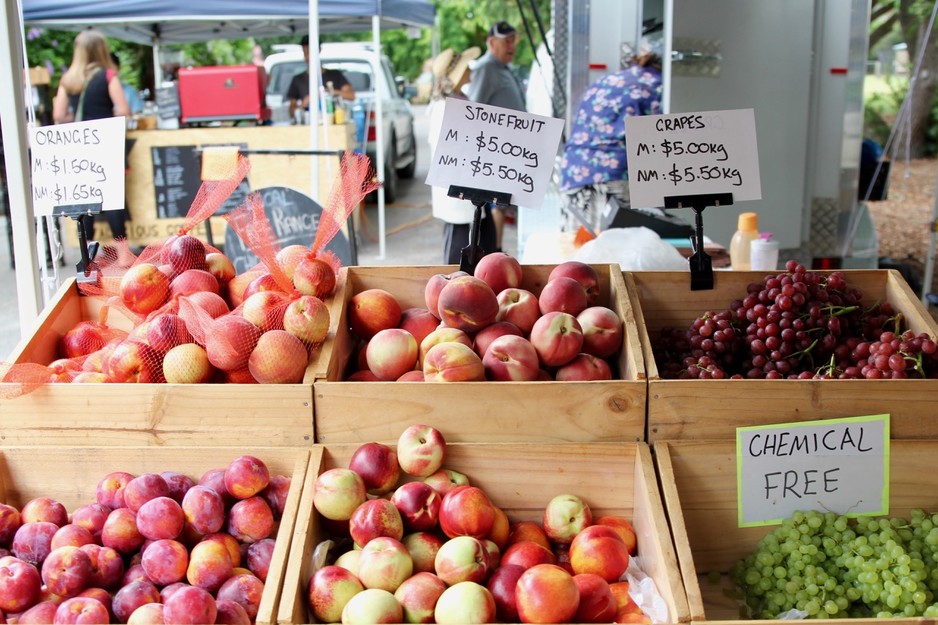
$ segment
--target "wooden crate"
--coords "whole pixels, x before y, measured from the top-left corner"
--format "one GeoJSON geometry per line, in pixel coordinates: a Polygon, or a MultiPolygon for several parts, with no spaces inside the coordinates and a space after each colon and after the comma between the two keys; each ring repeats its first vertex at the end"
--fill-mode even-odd
{"type": "MultiPolygon", "coordinates": [[[[313,443],[312,380],[323,376],[328,359],[323,353],[324,347],[312,356],[302,383],[275,385],[241,384],[47,384],[18,398],[0,399],[0,443],[10,445],[24,444],[101,445],[221,445],[254,444],[259,440],[271,445],[306,446],[313,443]]],[[[34,332],[21,341],[10,357],[10,362],[48,364],[57,357],[60,338],[79,321],[97,318],[105,300],[101,297],[79,295],[74,279],[68,279],[40,315],[34,332]]],[[[108,315],[108,325],[129,331],[132,327],[130,320],[115,310],[108,315]]],[[[329,334],[334,335],[338,322],[333,318],[329,334]]]]}
{"type": "MultiPolygon", "coordinates": [[[[631,519],[636,531],[643,570],[654,580],[659,593],[667,605],[672,623],[687,622],[689,617],[648,446],[644,443],[571,443],[549,444],[527,443],[457,443],[448,445],[445,466],[466,474],[472,484],[483,488],[495,504],[503,508],[511,521],[529,520],[540,523],[544,508],[553,496],[563,493],[576,493],[590,506],[594,516],[606,514],[621,515],[631,519]]],[[[307,609],[306,591],[312,572],[312,553],[324,537],[322,520],[312,506],[314,483],[318,474],[331,468],[346,466],[357,444],[314,445],[293,538],[277,620],[282,625],[314,622],[307,609]]]]}
{"type": "MultiPolygon", "coordinates": [[[[672,441],[660,440],[654,444],[654,453],[662,494],[671,528],[692,621],[735,621],[740,619],[739,602],[726,596],[734,586],[726,574],[738,560],[753,552],[759,539],[773,530],[776,526],[739,528],[737,522],[736,450],[734,441],[722,440],[672,441]],[[719,583],[709,575],[721,574],[719,583]]],[[[933,468],[938,440],[891,440],[889,478],[890,482],[889,515],[907,518],[911,509],[938,510],[938,483],[933,468]]],[[[882,622],[874,619],[846,619],[839,623],[882,622]]],[[[892,621],[921,623],[921,619],[888,619],[892,621]]],[[[761,621],[757,622],[780,623],[788,621],[761,621]]]]}
{"type": "MultiPolygon", "coordinates": [[[[563,382],[469,382],[449,383],[341,382],[357,341],[344,324],[337,329],[334,344],[325,346],[325,352],[331,355],[326,378],[314,382],[314,412],[318,443],[381,441],[394,442],[408,425],[422,421],[448,433],[449,440],[476,442],[520,441],[543,442],[644,441],[646,384],[644,366],[634,318],[617,265],[595,265],[601,281],[600,304],[617,311],[625,326],[624,346],[613,365],[613,381],[563,382]]],[[[335,302],[332,315],[345,320],[348,303],[354,294],[372,288],[381,288],[393,294],[404,308],[425,307],[424,290],[428,279],[434,274],[455,272],[456,266],[386,267],[351,267],[342,270],[347,273],[345,296],[335,302]]],[[[553,266],[524,265],[522,287],[539,295],[553,266]]]]}
{"type": "MultiPolygon", "coordinates": [[[[690,291],[688,274],[680,272],[625,272],[624,278],[639,325],[648,380],[648,441],[690,438],[734,438],[736,427],[886,413],[891,413],[891,433],[894,438],[938,438],[938,420],[934,419],[934,407],[938,399],[938,380],[676,380],[659,378],[659,366],[652,353],[650,337],[655,337],[666,326],[685,328],[705,311],[726,309],[733,299],[744,297],[748,283],[760,282],[765,272],[716,271],[714,290],[690,291]]],[[[938,326],[896,270],[846,270],[848,284],[862,290],[864,302],[888,301],[904,316],[908,327],[917,333],[926,332],[938,338],[938,326]]]]}
{"type": "Polygon", "coordinates": [[[96,484],[110,471],[124,471],[136,475],[151,472],[176,471],[197,480],[208,470],[226,467],[236,457],[249,453],[265,462],[272,475],[285,475],[292,479],[283,515],[276,530],[277,538],[256,621],[258,625],[274,624],[280,599],[289,550],[310,459],[309,448],[267,447],[180,447],[166,448],[109,446],[64,448],[60,446],[5,446],[0,451],[0,501],[19,508],[32,498],[41,496],[50,497],[63,504],[70,513],[83,504],[96,502],[96,484]]]}

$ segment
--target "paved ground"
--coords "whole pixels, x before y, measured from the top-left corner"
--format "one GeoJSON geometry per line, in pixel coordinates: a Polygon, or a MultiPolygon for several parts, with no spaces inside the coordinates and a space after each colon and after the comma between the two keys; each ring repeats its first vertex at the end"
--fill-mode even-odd
{"type": "MultiPolygon", "coordinates": [[[[429,149],[426,137],[427,125],[423,107],[414,107],[418,148],[418,167],[413,180],[400,181],[399,188],[400,197],[397,203],[386,205],[386,252],[384,258],[380,258],[377,237],[373,241],[367,234],[377,235],[378,215],[377,205],[366,206],[366,227],[360,236],[359,265],[411,265],[440,264],[442,260],[442,222],[431,216],[430,191],[424,182],[429,166],[429,149]]],[[[19,316],[15,298],[0,306],[0,361],[5,360],[20,339],[19,316]]],[[[10,251],[5,238],[7,220],[0,218],[0,232],[5,233],[0,242],[0,293],[16,294],[14,273],[10,260],[10,251]]],[[[65,266],[59,268],[60,281],[73,274],[79,255],[77,249],[66,249],[65,266]]],[[[505,252],[516,254],[517,229],[508,223],[504,235],[505,252]]],[[[67,221],[63,227],[74,227],[74,222],[67,221]]]]}

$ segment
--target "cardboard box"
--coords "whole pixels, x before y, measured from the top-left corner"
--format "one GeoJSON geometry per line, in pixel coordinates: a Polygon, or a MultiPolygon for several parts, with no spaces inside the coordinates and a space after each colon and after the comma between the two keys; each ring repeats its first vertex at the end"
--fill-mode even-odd
{"type": "Polygon", "coordinates": [[[49,497],[63,504],[70,513],[82,505],[95,502],[97,485],[101,478],[113,471],[124,471],[135,475],[173,471],[185,474],[197,481],[208,470],[226,467],[234,459],[246,453],[264,461],[272,475],[286,475],[292,480],[283,516],[279,524],[276,543],[256,622],[260,625],[273,623],[277,612],[289,549],[310,457],[309,450],[283,447],[185,447],[165,448],[141,447],[95,447],[85,446],[72,448],[36,446],[22,447],[5,447],[0,450],[0,500],[19,509],[29,500],[39,496],[49,497]]]}
{"type": "MultiPolygon", "coordinates": [[[[571,493],[580,496],[591,508],[594,515],[621,515],[630,518],[636,531],[642,568],[654,581],[659,594],[667,605],[671,623],[687,622],[689,617],[648,446],[644,443],[537,444],[533,443],[504,443],[494,444],[456,443],[447,445],[445,466],[466,474],[472,484],[483,489],[495,505],[503,508],[511,522],[525,520],[540,522],[546,505],[556,494],[571,493]]],[[[319,473],[334,467],[345,467],[358,445],[314,445],[292,543],[277,620],[282,625],[314,622],[307,609],[306,589],[312,573],[312,554],[325,536],[321,518],[311,505],[315,480],[319,473]]]]}
{"type": "MultiPolygon", "coordinates": [[[[303,383],[276,385],[239,384],[46,384],[20,397],[0,400],[0,441],[8,445],[26,444],[57,445],[228,445],[265,443],[271,445],[301,447],[313,443],[312,382],[319,374],[315,363],[326,364],[321,349],[313,355],[303,383]]],[[[74,278],[65,282],[40,315],[33,333],[21,341],[10,357],[10,362],[48,364],[58,357],[59,340],[78,321],[96,319],[105,300],[100,297],[79,295],[74,278]]],[[[127,330],[133,328],[129,319],[113,310],[106,319],[110,326],[127,330]]]]}
{"type": "MultiPolygon", "coordinates": [[[[938,438],[938,420],[934,419],[934,407],[938,398],[938,379],[880,380],[690,380],[662,379],[659,374],[660,366],[652,352],[652,341],[664,326],[687,328],[697,317],[709,310],[725,310],[734,299],[745,297],[747,284],[761,281],[766,272],[718,271],[714,273],[714,290],[690,291],[686,272],[625,272],[624,278],[639,325],[648,380],[648,441],[692,438],[733,438],[737,427],[742,426],[890,413],[893,438],[938,438]]],[[[938,338],[938,326],[896,270],[847,270],[847,284],[862,290],[862,302],[868,306],[880,300],[888,301],[903,316],[908,328],[916,333],[925,332],[938,338]]]]}
{"type": "MultiPolygon", "coordinates": [[[[343,322],[337,329],[334,343],[324,345],[331,358],[326,377],[314,382],[314,410],[318,443],[382,441],[395,442],[402,431],[414,422],[425,422],[447,433],[449,440],[479,442],[516,441],[543,442],[637,441],[644,440],[646,383],[643,360],[633,315],[617,265],[595,265],[601,281],[600,304],[617,311],[625,326],[624,347],[615,358],[612,381],[564,382],[466,382],[451,383],[343,382],[350,358],[354,357],[358,342],[343,322]]],[[[333,317],[344,321],[351,296],[368,289],[380,288],[392,293],[404,308],[425,307],[424,291],[428,279],[435,274],[456,272],[457,266],[390,267],[349,267],[342,270],[346,277],[345,296],[336,298],[333,317]]],[[[553,267],[546,265],[523,265],[523,288],[539,295],[553,267]]]]}
{"type": "MultiPolygon", "coordinates": [[[[736,451],[733,440],[659,441],[654,444],[654,454],[663,497],[673,536],[692,622],[740,621],[739,600],[730,597],[735,587],[726,574],[737,561],[753,552],[759,540],[777,526],[739,528],[737,520],[736,451]],[[709,577],[720,573],[719,583],[709,577]]],[[[892,440],[889,473],[890,486],[889,517],[909,518],[910,509],[921,508],[930,512],[938,511],[938,485],[933,467],[938,440],[892,440]]],[[[883,620],[854,618],[837,622],[882,623],[883,620]]],[[[890,622],[921,622],[921,619],[889,619],[890,622]]],[[[782,624],[781,619],[760,622],[782,624]]]]}

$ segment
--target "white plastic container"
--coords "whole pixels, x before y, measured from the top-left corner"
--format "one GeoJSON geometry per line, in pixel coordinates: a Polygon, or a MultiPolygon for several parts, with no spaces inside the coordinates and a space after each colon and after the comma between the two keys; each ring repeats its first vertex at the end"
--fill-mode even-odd
{"type": "Polygon", "coordinates": [[[758,239],[754,240],[750,243],[750,261],[751,269],[756,271],[773,270],[777,269],[779,258],[779,241],[770,239],[772,233],[763,233],[758,239]]]}
{"type": "Polygon", "coordinates": [[[731,266],[733,270],[745,271],[750,269],[750,246],[752,241],[757,240],[759,236],[758,227],[758,217],[756,213],[752,212],[744,212],[739,215],[738,220],[738,229],[734,234],[730,242],[729,251],[731,266]]]}

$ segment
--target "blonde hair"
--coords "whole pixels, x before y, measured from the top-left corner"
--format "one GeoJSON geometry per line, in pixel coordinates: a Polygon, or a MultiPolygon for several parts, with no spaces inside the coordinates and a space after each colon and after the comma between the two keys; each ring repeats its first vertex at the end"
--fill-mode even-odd
{"type": "Polygon", "coordinates": [[[72,62],[60,81],[66,92],[70,94],[76,94],[82,91],[86,82],[96,69],[116,69],[111,58],[109,47],[106,39],[100,32],[92,30],[83,30],[75,38],[72,62]]]}

